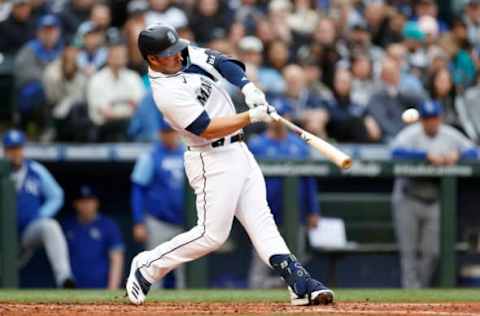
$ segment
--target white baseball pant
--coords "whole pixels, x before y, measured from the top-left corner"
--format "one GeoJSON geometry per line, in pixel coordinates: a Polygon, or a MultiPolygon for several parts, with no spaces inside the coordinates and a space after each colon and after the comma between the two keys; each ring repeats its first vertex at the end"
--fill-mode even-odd
{"type": "Polygon", "coordinates": [[[185,166],[187,177],[196,195],[197,223],[191,230],[179,235],[149,251],[142,252],[137,257],[141,272],[147,281],[153,283],[159,280],[167,273],[181,264],[201,257],[219,248],[227,239],[235,216],[246,230],[261,259],[268,265],[270,256],[277,254],[290,254],[289,249],[280,234],[274,221],[266,200],[266,191],[264,178],[258,165],[251,153],[242,141],[213,149],[206,149],[202,151],[186,151],[185,156],[185,166]]]}

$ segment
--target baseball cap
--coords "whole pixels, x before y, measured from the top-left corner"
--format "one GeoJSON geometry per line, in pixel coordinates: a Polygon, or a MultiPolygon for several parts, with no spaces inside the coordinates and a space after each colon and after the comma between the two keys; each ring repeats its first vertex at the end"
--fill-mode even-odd
{"type": "Polygon", "coordinates": [[[143,0],[135,0],[130,2],[129,2],[127,6],[127,11],[128,15],[141,14],[147,12],[149,9],[149,5],[147,1],[143,0]]]}
{"type": "Polygon", "coordinates": [[[239,49],[246,52],[247,51],[251,51],[259,53],[263,52],[263,45],[261,41],[261,40],[254,36],[245,36],[239,41],[238,45],[239,49]]]}
{"type": "Polygon", "coordinates": [[[101,31],[101,29],[96,23],[89,21],[82,23],[78,28],[78,34],[82,37],[86,35],[87,34],[101,31]]]}
{"type": "Polygon", "coordinates": [[[26,140],[24,133],[19,130],[13,129],[11,129],[6,132],[3,137],[3,144],[5,148],[10,148],[21,147],[25,144],[26,140]]]}
{"type": "Polygon", "coordinates": [[[425,37],[425,35],[419,27],[417,23],[418,22],[410,21],[405,24],[405,25],[402,32],[403,36],[407,39],[409,39],[419,41],[423,41],[425,37]]]}
{"type": "Polygon", "coordinates": [[[422,103],[420,107],[420,117],[423,118],[428,118],[437,117],[441,115],[443,111],[441,104],[435,101],[427,101],[423,103],[422,103]]]}
{"type": "Polygon", "coordinates": [[[80,199],[97,198],[97,195],[95,191],[91,186],[85,184],[79,187],[76,197],[76,199],[80,199]]]}
{"type": "Polygon", "coordinates": [[[50,14],[46,15],[45,15],[39,18],[37,26],[37,28],[54,27],[58,27],[60,26],[60,22],[58,18],[54,15],[50,14]]]}

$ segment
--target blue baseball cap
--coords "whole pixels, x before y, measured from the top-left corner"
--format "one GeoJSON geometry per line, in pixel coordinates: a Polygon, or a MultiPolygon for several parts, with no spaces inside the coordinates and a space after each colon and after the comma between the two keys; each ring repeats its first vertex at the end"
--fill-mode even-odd
{"type": "Polygon", "coordinates": [[[426,118],[437,117],[441,115],[443,111],[441,104],[435,101],[425,101],[420,107],[420,111],[419,111],[421,119],[422,118],[426,118]]]}
{"type": "Polygon", "coordinates": [[[93,198],[97,198],[97,195],[95,191],[91,186],[87,185],[81,185],[79,189],[77,194],[76,199],[82,199],[93,198]]]}
{"type": "Polygon", "coordinates": [[[58,27],[60,26],[60,22],[58,18],[54,15],[50,14],[46,15],[45,15],[39,18],[37,26],[37,28],[54,27],[58,27]]]}
{"type": "Polygon", "coordinates": [[[3,146],[6,148],[10,148],[21,147],[25,144],[26,140],[24,133],[19,130],[13,129],[11,129],[6,132],[3,137],[3,146]]]}

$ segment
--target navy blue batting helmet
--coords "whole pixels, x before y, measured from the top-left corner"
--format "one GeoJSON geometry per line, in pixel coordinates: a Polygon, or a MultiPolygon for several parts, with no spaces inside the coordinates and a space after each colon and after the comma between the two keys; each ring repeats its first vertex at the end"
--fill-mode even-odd
{"type": "Polygon", "coordinates": [[[163,57],[172,56],[186,48],[190,42],[186,40],[179,38],[178,34],[172,26],[163,23],[152,25],[141,31],[138,38],[138,47],[144,59],[147,60],[147,55],[153,55],[163,57]]]}

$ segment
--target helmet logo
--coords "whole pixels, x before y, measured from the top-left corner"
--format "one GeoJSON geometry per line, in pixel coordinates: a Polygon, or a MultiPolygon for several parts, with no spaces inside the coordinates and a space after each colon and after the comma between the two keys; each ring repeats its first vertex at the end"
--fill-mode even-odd
{"type": "Polygon", "coordinates": [[[170,44],[174,44],[176,42],[176,38],[174,34],[172,33],[174,32],[168,31],[167,34],[167,36],[169,40],[172,43],[170,44]]]}

